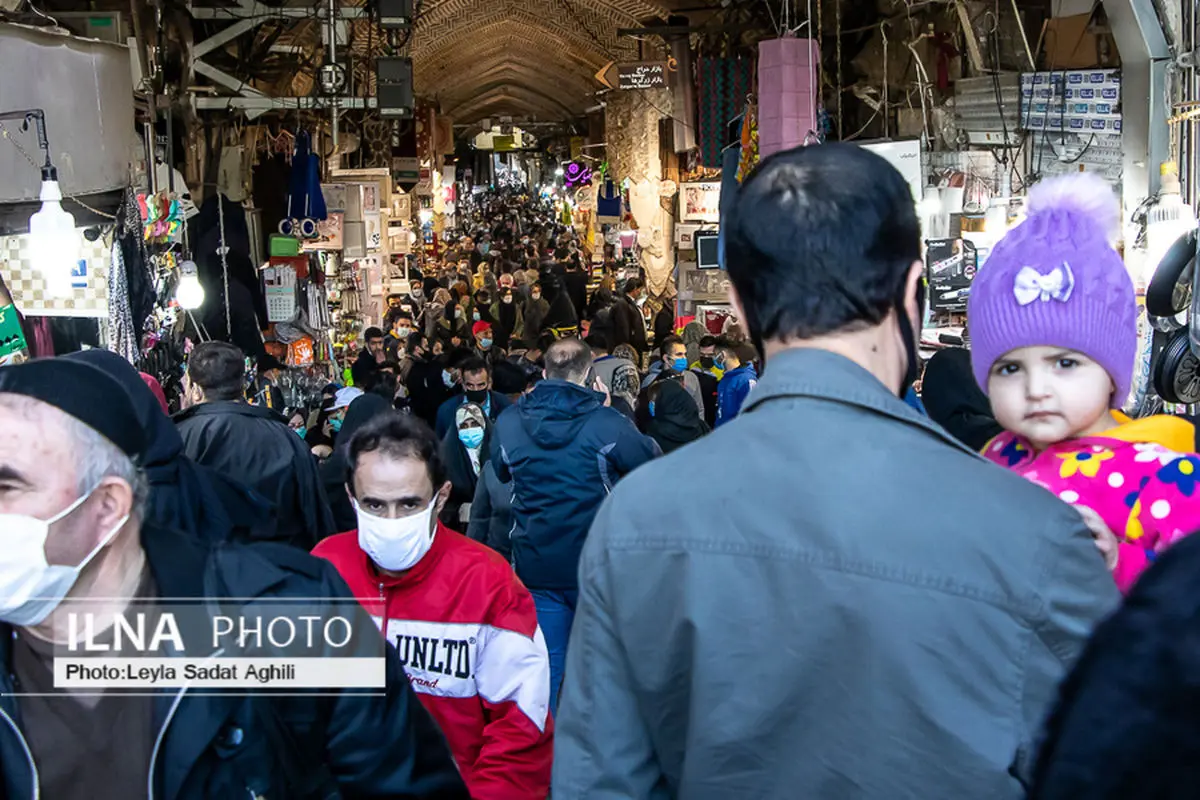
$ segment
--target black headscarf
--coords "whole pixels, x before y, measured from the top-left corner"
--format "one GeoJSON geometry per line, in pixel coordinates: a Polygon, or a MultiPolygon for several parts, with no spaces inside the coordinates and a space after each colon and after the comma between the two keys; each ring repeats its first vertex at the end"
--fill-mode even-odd
{"type": "Polygon", "coordinates": [[[337,532],[344,532],[357,528],[357,517],[345,488],[349,471],[348,445],[354,434],[374,418],[392,409],[392,404],[385,398],[377,394],[367,393],[355,399],[347,408],[343,423],[337,437],[338,444],[330,458],[321,465],[320,471],[337,532]]]}
{"type": "MultiPolygon", "coordinates": [[[[709,432],[709,428],[700,417],[695,401],[683,386],[677,380],[663,380],[655,384],[657,391],[653,416],[648,421],[646,431],[659,445],[665,454],[700,438],[709,432]]],[[[655,392],[651,391],[648,396],[655,397],[655,392]]]]}
{"type": "Polygon", "coordinates": [[[935,353],[927,364],[922,384],[921,400],[930,418],[941,425],[953,436],[975,451],[981,451],[986,444],[1003,430],[992,414],[989,400],[976,383],[971,367],[969,350],[961,348],[948,348],[935,353]]]}
{"type": "Polygon", "coordinates": [[[183,442],[172,420],[164,414],[158,400],[146,385],[137,371],[121,356],[106,350],[93,349],[72,354],[68,357],[86,362],[102,370],[121,383],[133,401],[139,422],[145,432],[146,445],[138,458],[151,486],[144,521],[150,526],[174,529],[209,540],[254,539],[259,531],[272,528],[271,503],[246,486],[183,455],[183,442]]]}

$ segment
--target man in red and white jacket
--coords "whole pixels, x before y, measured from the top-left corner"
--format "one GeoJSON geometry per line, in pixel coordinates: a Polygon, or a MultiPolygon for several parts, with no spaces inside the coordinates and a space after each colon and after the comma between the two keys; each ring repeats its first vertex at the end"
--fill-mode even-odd
{"type": "Polygon", "coordinates": [[[348,486],[357,514],[359,530],[327,538],[312,552],[334,564],[355,595],[372,614],[396,650],[413,687],[446,736],[473,798],[480,800],[542,800],[549,792],[552,758],[553,721],[549,713],[549,660],[531,596],[502,557],[487,547],[441,526],[436,519],[451,490],[434,435],[424,424],[406,415],[389,413],[375,419],[355,435],[348,446],[348,486]]]}

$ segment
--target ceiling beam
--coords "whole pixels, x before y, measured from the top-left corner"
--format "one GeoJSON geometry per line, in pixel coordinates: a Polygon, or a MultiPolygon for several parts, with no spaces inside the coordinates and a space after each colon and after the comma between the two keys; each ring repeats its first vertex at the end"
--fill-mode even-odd
{"type": "MultiPolygon", "coordinates": [[[[475,91],[476,96],[485,96],[494,91],[521,91],[543,99],[559,109],[566,119],[578,115],[582,105],[582,101],[574,109],[559,99],[537,88],[513,83],[509,81],[499,80],[477,87],[475,91]]],[[[446,109],[444,113],[448,116],[453,117],[456,109],[470,106],[474,99],[467,98],[455,106],[446,109]]]]}

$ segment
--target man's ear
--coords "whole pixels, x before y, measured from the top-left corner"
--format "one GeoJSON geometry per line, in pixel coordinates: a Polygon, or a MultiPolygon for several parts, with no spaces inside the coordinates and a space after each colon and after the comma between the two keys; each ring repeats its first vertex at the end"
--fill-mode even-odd
{"type": "Polygon", "coordinates": [[[100,482],[93,494],[98,504],[97,532],[101,535],[107,533],[133,514],[134,491],[131,485],[121,478],[110,476],[100,482]]]}
{"type": "Polygon", "coordinates": [[[450,495],[452,486],[451,482],[447,481],[437,493],[435,500],[435,517],[440,515],[450,495]]]}

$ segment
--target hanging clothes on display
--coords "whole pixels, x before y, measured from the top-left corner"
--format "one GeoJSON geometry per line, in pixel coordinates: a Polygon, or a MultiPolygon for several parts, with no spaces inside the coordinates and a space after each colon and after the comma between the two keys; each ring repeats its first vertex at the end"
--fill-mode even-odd
{"type": "Polygon", "coordinates": [[[281,223],[279,232],[285,235],[312,237],[315,233],[315,222],[327,219],[327,210],[320,183],[320,158],[311,151],[311,137],[307,131],[300,131],[296,136],[289,183],[289,201],[287,218],[281,223]]]}
{"type": "Polygon", "coordinates": [[[250,242],[244,211],[241,205],[230,201],[222,195],[215,194],[205,200],[198,218],[195,255],[200,280],[207,298],[198,315],[211,337],[236,344],[248,355],[256,357],[266,352],[260,331],[269,325],[266,303],[258,273],[249,256],[250,242]],[[229,287],[227,308],[225,286],[227,281],[229,287]],[[227,249],[222,259],[222,241],[227,249]]]}
{"type": "Polygon", "coordinates": [[[619,187],[610,179],[605,181],[603,186],[598,194],[596,206],[597,223],[601,225],[606,224],[619,224],[622,214],[622,200],[619,187]]]}
{"type": "Polygon", "coordinates": [[[116,251],[120,252],[120,281],[109,280],[109,320],[115,335],[110,338],[110,347],[127,358],[137,359],[140,355],[140,344],[147,321],[154,312],[157,298],[157,290],[145,243],[143,223],[134,188],[128,188],[118,213],[114,239],[114,270],[117,264],[116,251]]]}

